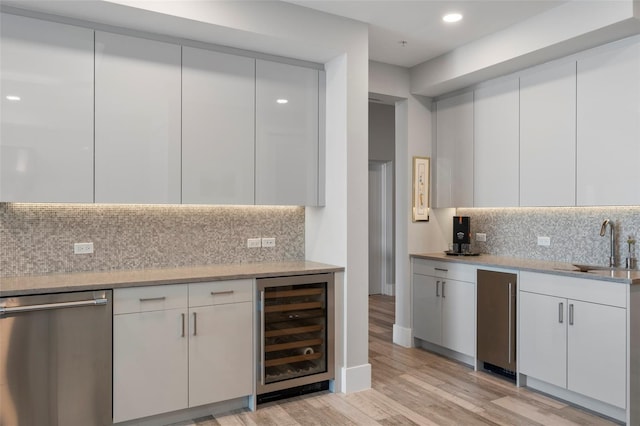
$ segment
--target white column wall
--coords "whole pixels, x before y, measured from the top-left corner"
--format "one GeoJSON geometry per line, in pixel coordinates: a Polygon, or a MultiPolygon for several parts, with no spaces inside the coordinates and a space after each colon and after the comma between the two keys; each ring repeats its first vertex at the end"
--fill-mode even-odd
{"type": "Polygon", "coordinates": [[[395,343],[405,346],[411,346],[411,295],[409,254],[445,250],[448,246],[447,238],[451,233],[451,225],[452,209],[431,210],[429,222],[413,222],[411,217],[412,165],[413,156],[433,156],[432,145],[432,130],[431,99],[419,96],[415,96],[410,93],[410,74],[407,68],[369,61],[369,92],[396,99],[396,146],[395,150],[396,160],[396,314],[393,337],[395,343]]]}

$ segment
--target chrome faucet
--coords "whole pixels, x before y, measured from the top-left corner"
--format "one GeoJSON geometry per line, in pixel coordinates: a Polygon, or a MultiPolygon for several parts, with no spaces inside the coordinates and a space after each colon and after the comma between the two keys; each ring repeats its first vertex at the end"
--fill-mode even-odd
{"type": "Polygon", "coordinates": [[[608,219],[605,219],[601,227],[600,232],[600,236],[605,236],[607,225],[609,226],[610,232],[610,250],[609,267],[613,267],[617,266],[617,260],[615,254],[616,241],[615,236],[615,224],[608,219]]]}

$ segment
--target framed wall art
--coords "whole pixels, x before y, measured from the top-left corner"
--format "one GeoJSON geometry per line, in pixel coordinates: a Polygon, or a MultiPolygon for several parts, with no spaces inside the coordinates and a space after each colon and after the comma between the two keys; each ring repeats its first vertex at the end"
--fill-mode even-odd
{"type": "Polygon", "coordinates": [[[413,156],[413,181],[412,214],[412,219],[414,222],[421,221],[429,221],[429,198],[430,176],[430,157],[421,157],[413,156]]]}

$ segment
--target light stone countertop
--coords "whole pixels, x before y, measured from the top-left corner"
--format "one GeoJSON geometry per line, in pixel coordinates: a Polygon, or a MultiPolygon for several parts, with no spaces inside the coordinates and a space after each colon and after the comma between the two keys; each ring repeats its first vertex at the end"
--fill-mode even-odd
{"type": "Polygon", "coordinates": [[[410,257],[431,260],[468,264],[479,266],[520,270],[553,274],[588,279],[593,279],[624,284],[640,284],[640,270],[629,270],[622,268],[596,270],[587,272],[581,272],[570,263],[548,261],[482,254],[475,256],[453,256],[447,255],[443,252],[438,253],[410,254],[410,257]]]}
{"type": "Polygon", "coordinates": [[[301,275],[307,274],[341,272],[345,268],[311,261],[294,261],[288,262],[229,264],[172,268],[91,272],[10,277],[0,277],[0,297],[6,297],[36,294],[105,289],[168,284],[174,284],[254,278],[301,275]]]}

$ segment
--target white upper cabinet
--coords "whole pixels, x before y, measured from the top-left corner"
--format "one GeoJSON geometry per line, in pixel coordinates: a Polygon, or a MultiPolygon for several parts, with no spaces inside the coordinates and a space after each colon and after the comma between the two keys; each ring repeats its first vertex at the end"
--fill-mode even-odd
{"type": "Polygon", "coordinates": [[[439,208],[458,207],[473,207],[473,92],[465,92],[436,102],[436,192],[435,207],[439,208]]]}
{"type": "Polygon", "coordinates": [[[255,59],[188,47],[183,47],[182,98],[182,202],[201,204],[254,204],[254,196],[255,59]]]}
{"type": "Polygon", "coordinates": [[[255,166],[256,204],[263,205],[319,205],[319,182],[318,178],[319,164],[319,90],[319,72],[312,69],[261,60],[256,60],[256,162],[255,166]]]}
{"type": "Polygon", "coordinates": [[[576,147],[576,61],[548,64],[529,70],[520,76],[520,205],[529,207],[536,206],[574,206],[576,202],[575,189],[576,147]]]}
{"type": "Polygon", "coordinates": [[[640,205],[640,43],[636,37],[608,46],[588,56],[578,60],[577,69],[577,205],[583,206],[594,205],[640,205]]]}
{"type": "Polygon", "coordinates": [[[95,201],[99,203],[180,203],[181,159],[181,46],[150,40],[101,32],[96,32],[95,65],[95,201]]]}
{"type": "Polygon", "coordinates": [[[474,207],[517,207],[519,202],[519,186],[518,182],[519,164],[519,83],[518,78],[511,77],[507,79],[501,79],[491,82],[475,91],[474,105],[473,109],[474,117],[473,125],[474,129],[474,176],[473,180],[474,190],[474,207]]]}
{"type": "Polygon", "coordinates": [[[13,202],[93,202],[93,30],[12,15],[2,13],[0,27],[0,94],[0,201],[13,202]]]}

